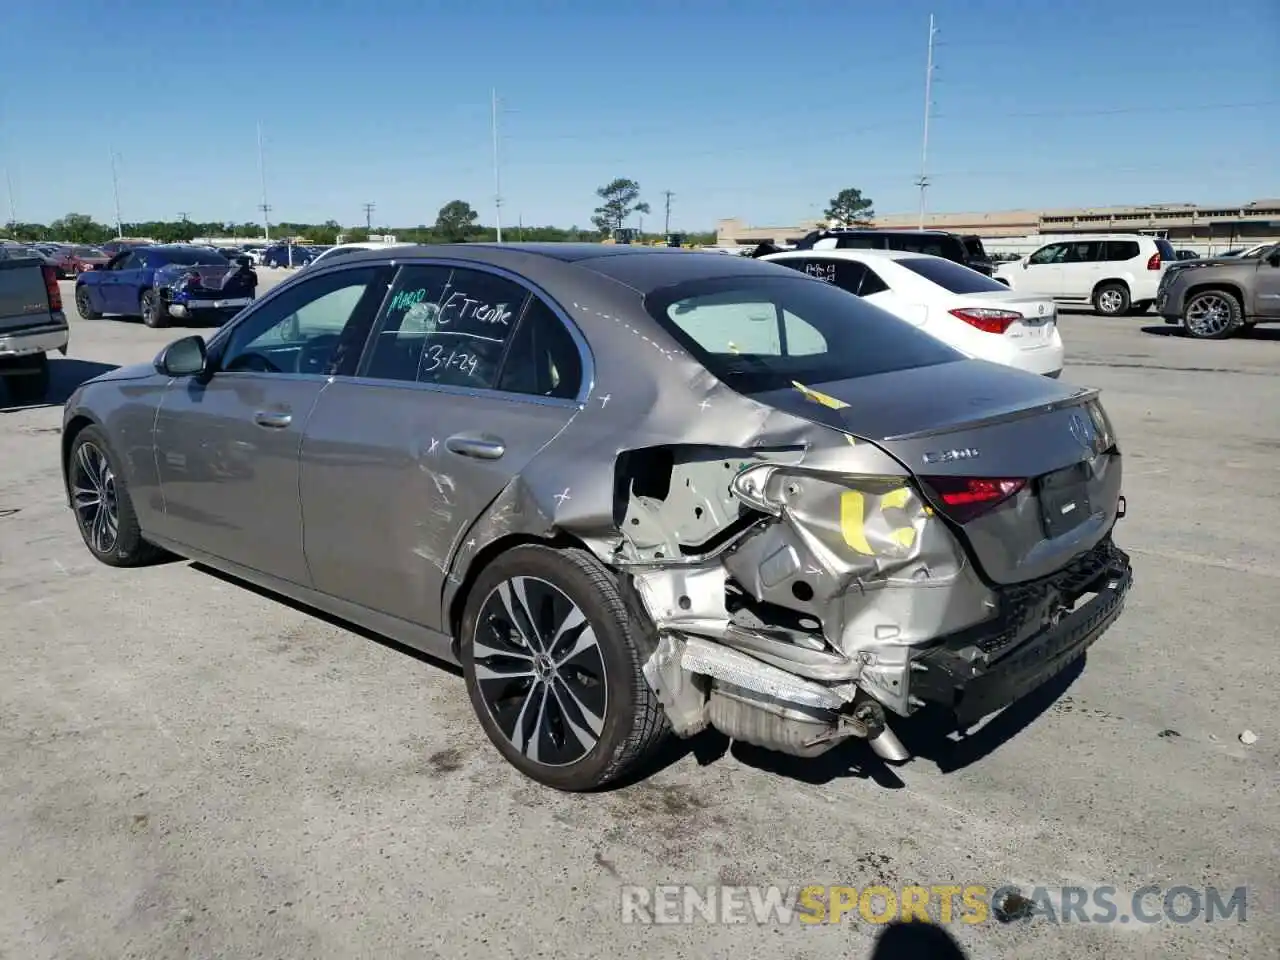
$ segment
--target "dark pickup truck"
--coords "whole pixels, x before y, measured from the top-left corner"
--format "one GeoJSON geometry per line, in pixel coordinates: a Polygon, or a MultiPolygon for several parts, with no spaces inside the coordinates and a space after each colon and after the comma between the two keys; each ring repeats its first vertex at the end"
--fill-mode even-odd
{"type": "Polygon", "coordinates": [[[11,400],[19,404],[38,403],[48,394],[50,378],[47,354],[54,349],[65,355],[69,344],[69,327],[63,308],[55,267],[23,251],[16,254],[13,248],[0,247],[0,380],[4,381],[11,400]]]}
{"type": "Polygon", "coordinates": [[[1255,324],[1280,322],[1280,243],[1249,251],[1245,256],[1179,261],[1169,266],[1162,277],[1156,295],[1156,310],[1168,324],[1180,324],[1187,335],[1200,339],[1223,339],[1255,324]]]}

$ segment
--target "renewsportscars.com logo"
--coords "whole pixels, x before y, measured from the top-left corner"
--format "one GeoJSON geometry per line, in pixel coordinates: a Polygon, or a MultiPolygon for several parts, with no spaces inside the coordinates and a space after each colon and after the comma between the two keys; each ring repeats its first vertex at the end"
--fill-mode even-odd
{"type": "Polygon", "coordinates": [[[812,885],[797,889],[774,886],[695,886],[691,885],[625,886],[621,893],[621,920],[628,924],[751,924],[762,925],[913,922],[977,924],[1036,919],[1052,923],[1129,924],[1247,922],[1247,887],[1231,888],[1147,885],[1128,892],[1112,886],[1037,886],[1033,887],[945,884],[926,887],[911,885],[895,888],[886,886],[812,885]]]}

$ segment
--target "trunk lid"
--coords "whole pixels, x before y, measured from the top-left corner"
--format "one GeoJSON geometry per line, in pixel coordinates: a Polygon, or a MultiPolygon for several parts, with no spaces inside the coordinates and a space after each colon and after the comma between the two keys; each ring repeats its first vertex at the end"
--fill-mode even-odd
{"type": "Polygon", "coordinates": [[[256,286],[256,276],[251,270],[234,265],[200,264],[196,265],[173,265],[162,269],[157,277],[158,283],[175,284],[186,278],[185,290],[194,295],[213,294],[229,297],[251,296],[256,286]]]}
{"type": "Polygon", "coordinates": [[[1012,341],[1022,350],[1036,350],[1052,345],[1057,319],[1056,305],[1051,298],[1008,291],[1004,292],[987,292],[961,295],[956,298],[955,306],[959,308],[982,308],[1013,311],[1021,314],[1022,319],[1011,324],[1003,335],[1012,341]]]}
{"type": "Polygon", "coordinates": [[[755,396],[762,402],[875,443],[906,466],[967,545],[982,572],[994,583],[1022,582],[1049,575],[1105,538],[1120,512],[1121,461],[1109,424],[1093,389],[1074,388],[1051,379],[979,360],[967,360],[836,382],[805,385],[849,405],[836,410],[810,401],[798,390],[775,391],[755,396]],[[1016,481],[1019,485],[1009,497],[971,518],[957,516],[941,494],[971,479],[1016,481]]]}

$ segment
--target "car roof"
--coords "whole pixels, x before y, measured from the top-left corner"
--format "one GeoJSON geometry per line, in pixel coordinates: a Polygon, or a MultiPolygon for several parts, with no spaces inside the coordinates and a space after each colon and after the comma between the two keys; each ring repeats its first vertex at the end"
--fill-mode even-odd
{"type": "Polygon", "coordinates": [[[584,243],[486,243],[411,245],[365,250],[341,261],[347,265],[370,260],[436,259],[478,263],[512,270],[540,283],[542,276],[567,267],[612,280],[643,296],[662,288],[690,280],[740,276],[794,276],[792,270],[750,258],[672,248],[584,243]]]}

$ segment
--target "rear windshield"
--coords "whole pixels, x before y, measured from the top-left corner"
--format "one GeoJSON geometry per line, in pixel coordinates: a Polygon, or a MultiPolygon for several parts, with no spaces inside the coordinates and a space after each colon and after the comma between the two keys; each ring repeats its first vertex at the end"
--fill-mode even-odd
{"type": "Polygon", "coordinates": [[[887,245],[890,250],[919,253],[942,257],[959,262],[963,262],[968,258],[964,248],[957,238],[950,236],[905,233],[899,234],[889,233],[887,237],[887,245]]]}
{"type": "Polygon", "coordinates": [[[1157,239],[1156,244],[1162,260],[1166,262],[1170,262],[1177,259],[1177,253],[1170,243],[1166,240],[1162,239],[1157,239]]]}
{"type": "Polygon", "coordinates": [[[177,265],[229,265],[228,259],[217,251],[194,248],[185,248],[183,249],[167,250],[163,252],[164,261],[177,265]]]}
{"type": "Polygon", "coordinates": [[[992,292],[1008,292],[1009,287],[965,266],[941,258],[905,258],[895,261],[901,266],[954,294],[972,294],[992,292]]]}
{"type": "Polygon", "coordinates": [[[795,382],[817,384],[963,360],[963,355],[926,333],[880,309],[829,284],[797,275],[793,277],[735,277],[693,281],[662,289],[646,297],[645,306],[656,321],[717,378],[736,391],[748,394],[787,388],[795,382]]]}
{"type": "Polygon", "coordinates": [[[982,260],[987,259],[985,249],[979,237],[965,237],[963,241],[966,251],[970,258],[982,260]]]}

